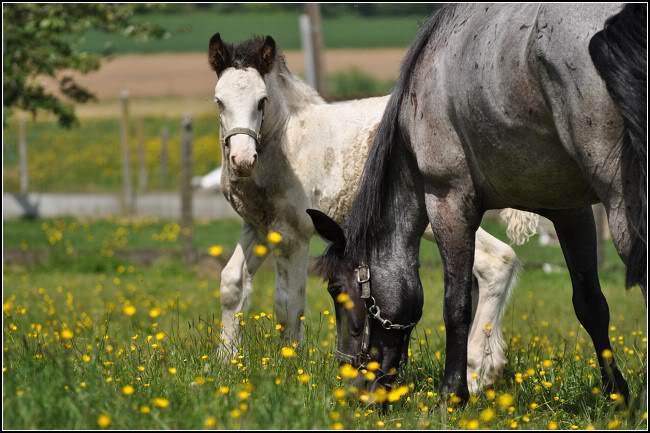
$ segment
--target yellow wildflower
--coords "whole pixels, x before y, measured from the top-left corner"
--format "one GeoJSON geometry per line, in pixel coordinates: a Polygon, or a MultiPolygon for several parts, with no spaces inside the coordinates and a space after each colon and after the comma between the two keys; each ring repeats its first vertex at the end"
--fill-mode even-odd
{"type": "Polygon", "coordinates": [[[216,257],[220,256],[223,252],[223,247],[219,245],[213,245],[209,247],[208,251],[210,256],[216,257]]]}
{"type": "Polygon", "coordinates": [[[254,247],[254,254],[260,257],[264,256],[267,254],[268,250],[266,246],[262,244],[259,244],[254,247]]]}
{"type": "Polygon", "coordinates": [[[282,240],[282,235],[278,232],[274,231],[270,231],[267,236],[267,240],[272,244],[277,244],[281,242],[282,240]]]}
{"type": "Polygon", "coordinates": [[[111,417],[107,415],[103,414],[104,415],[100,415],[97,419],[97,425],[101,428],[106,428],[110,426],[112,422],[111,417]]]}
{"type": "Polygon", "coordinates": [[[281,356],[285,358],[292,358],[297,356],[297,355],[294,349],[290,347],[282,347],[282,348],[280,352],[281,356]]]}
{"type": "Polygon", "coordinates": [[[512,406],[514,400],[512,395],[511,395],[507,393],[500,395],[497,400],[497,403],[502,410],[505,410],[512,406]]]}
{"type": "Polygon", "coordinates": [[[135,315],[136,311],[137,311],[135,307],[134,306],[130,304],[126,304],[123,308],[123,313],[126,315],[130,317],[134,315],[135,315]]]}
{"type": "Polygon", "coordinates": [[[339,368],[338,372],[340,377],[344,379],[353,379],[357,377],[358,373],[358,371],[351,365],[347,363],[345,363],[339,368]]]}
{"type": "Polygon", "coordinates": [[[487,408],[480,412],[480,419],[485,422],[488,422],[495,418],[496,414],[496,412],[491,408],[487,408]]]}
{"type": "Polygon", "coordinates": [[[217,421],[215,417],[213,416],[209,416],[211,417],[206,418],[204,422],[204,428],[210,429],[214,429],[216,427],[217,423],[217,421]]]}
{"type": "Polygon", "coordinates": [[[159,397],[152,399],[152,403],[153,405],[162,409],[169,407],[169,400],[165,398],[159,397]]]}

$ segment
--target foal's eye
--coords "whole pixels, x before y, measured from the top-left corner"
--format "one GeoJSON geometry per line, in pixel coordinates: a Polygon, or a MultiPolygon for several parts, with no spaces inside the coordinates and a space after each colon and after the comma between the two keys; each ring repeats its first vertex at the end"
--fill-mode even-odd
{"type": "Polygon", "coordinates": [[[221,100],[220,99],[215,97],[214,100],[214,101],[218,106],[221,111],[223,111],[224,107],[224,106],[221,100]]]}
{"type": "Polygon", "coordinates": [[[258,104],[258,111],[262,111],[263,110],[268,99],[265,97],[261,99],[260,100],[258,104]]]}

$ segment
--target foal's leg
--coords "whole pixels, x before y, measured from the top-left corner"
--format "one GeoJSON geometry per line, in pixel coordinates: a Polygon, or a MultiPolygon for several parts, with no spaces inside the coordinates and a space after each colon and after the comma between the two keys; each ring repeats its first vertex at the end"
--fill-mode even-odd
{"type": "Polygon", "coordinates": [[[547,212],[543,214],[553,221],[569,271],[573,287],[573,303],[577,318],[591,337],[597,356],[606,393],[618,392],[622,394],[628,401],[629,391],[628,386],[612,358],[604,359],[602,355],[605,350],[612,351],[608,334],[609,322],[609,311],[607,302],[601,290],[597,268],[597,254],[596,231],[592,208],[588,206],[574,211],[564,212],[547,212]]]}
{"type": "Polygon", "coordinates": [[[440,392],[445,396],[453,393],[466,402],[469,398],[467,379],[468,340],[472,313],[472,271],[474,259],[475,233],[480,224],[481,216],[474,206],[470,197],[461,197],[450,194],[440,198],[428,193],[425,198],[427,211],[440,252],[445,275],[445,286],[443,314],[447,331],[446,346],[445,372],[440,392]]]}
{"type": "Polygon", "coordinates": [[[467,379],[470,392],[474,394],[493,383],[501,372],[507,361],[505,355],[506,345],[501,332],[501,321],[507,305],[507,300],[516,281],[521,265],[513,249],[508,245],[479,228],[476,233],[476,243],[473,273],[478,283],[478,305],[472,319],[472,324],[468,344],[468,360],[467,379]]]}
{"type": "Polygon", "coordinates": [[[264,257],[260,257],[254,254],[254,247],[258,244],[263,243],[263,240],[255,228],[245,222],[242,226],[240,238],[232,256],[222,271],[221,276],[220,297],[222,312],[222,328],[221,337],[223,344],[222,350],[224,356],[229,356],[236,351],[240,336],[240,329],[238,313],[244,312],[248,309],[250,295],[252,291],[252,277],[264,260],[264,257]]]}
{"type": "Polygon", "coordinates": [[[304,238],[298,235],[292,235],[286,230],[283,234],[283,242],[277,246],[275,251],[276,277],[275,300],[275,310],[276,322],[282,326],[282,336],[286,343],[301,342],[303,331],[303,322],[301,318],[304,314],[309,248],[309,238],[304,238]]]}

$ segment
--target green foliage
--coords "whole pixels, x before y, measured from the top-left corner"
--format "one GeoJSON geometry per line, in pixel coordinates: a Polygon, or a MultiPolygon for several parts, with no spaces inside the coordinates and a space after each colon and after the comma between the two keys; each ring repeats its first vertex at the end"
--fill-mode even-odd
{"type": "MultiPolygon", "coordinates": [[[[66,129],[51,121],[26,122],[26,131],[28,146],[28,165],[31,186],[34,191],[49,192],[107,192],[119,190],[122,184],[120,142],[120,121],[116,118],[82,119],[76,128],[66,129]]],[[[145,152],[145,162],[148,175],[148,189],[153,190],[175,190],[180,171],[180,118],[146,117],[142,121],[145,152]],[[168,178],[161,183],[160,170],[161,130],[167,127],[169,131],[168,154],[168,178]]],[[[215,114],[193,118],[193,167],[195,175],[203,175],[220,165],[219,123],[215,114]]],[[[17,122],[9,122],[3,137],[3,151],[4,161],[3,172],[5,191],[18,191],[17,146],[17,122]]],[[[131,151],[132,178],[136,179],[138,167],[138,131],[140,119],[133,118],[130,125],[129,144],[131,151]]]]}
{"type": "Polygon", "coordinates": [[[356,99],[374,96],[382,96],[390,94],[391,90],[394,85],[394,81],[380,81],[367,74],[360,70],[355,68],[348,71],[344,71],[333,74],[328,77],[328,96],[334,99],[341,100],[356,99]]]}
{"type": "Polygon", "coordinates": [[[75,36],[92,29],[108,33],[117,33],[133,38],[163,37],[164,33],[161,27],[133,20],[135,6],[123,4],[81,3],[73,5],[64,3],[46,4],[12,3],[3,5],[4,68],[3,73],[3,106],[8,113],[13,109],[25,110],[35,115],[38,110],[54,114],[62,126],[70,126],[76,122],[73,105],[63,99],[78,103],[84,103],[94,98],[92,92],[79,85],[72,76],[60,73],[65,70],[86,73],[99,68],[102,53],[93,53],[77,48],[71,41],[75,36]],[[37,80],[41,76],[55,77],[58,84],[57,94],[47,89],[37,80]]]}

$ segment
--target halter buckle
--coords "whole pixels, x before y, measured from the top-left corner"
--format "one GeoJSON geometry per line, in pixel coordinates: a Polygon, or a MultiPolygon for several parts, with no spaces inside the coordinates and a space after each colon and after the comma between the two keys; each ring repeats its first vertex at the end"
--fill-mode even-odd
{"type": "Polygon", "coordinates": [[[362,265],[356,268],[357,278],[357,282],[360,284],[366,283],[370,281],[370,271],[368,266],[366,265],[362,265]]]}

